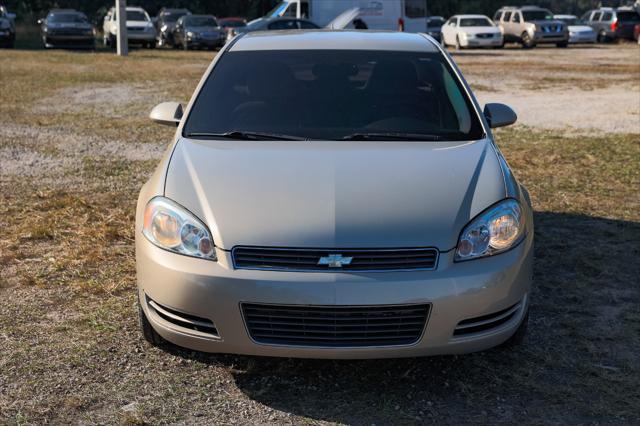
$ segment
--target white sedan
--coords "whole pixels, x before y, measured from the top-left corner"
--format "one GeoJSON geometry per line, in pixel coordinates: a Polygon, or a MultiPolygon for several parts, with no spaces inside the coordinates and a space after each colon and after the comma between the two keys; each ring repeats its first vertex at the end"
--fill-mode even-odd
{"type": "Polygon", "coordinates": [[[442,27],[442,41],[444,46],[455,46],[457,49],[471,47],[504,47],[503,35],[499,27],[494,24],[486,15],[455,15],[448,20],[442,27]]]}
{"type": "Polygon", "coordinates": [[[588,25],[583,23],[574,15],[554,15],[554,19],[563,21],[568,25],[569,33],[569,44],[584,43],[596,43],[597,39],[597,33],[593,28],[588,25]]]}

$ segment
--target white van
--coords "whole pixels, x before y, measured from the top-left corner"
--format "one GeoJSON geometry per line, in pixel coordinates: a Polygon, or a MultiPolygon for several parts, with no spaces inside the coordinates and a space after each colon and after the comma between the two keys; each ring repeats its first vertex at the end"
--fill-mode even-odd
{"type": "Polygon", "coordinates": [[[359,17],[369,29],[380,30],[397,30],[411,32],[427,32],[427,0],[283,0],[265,16],[269,18],[284,17],[307,18],[321,26],[325,26],[337,16],[349,9],[359,8],[359,17]]]}

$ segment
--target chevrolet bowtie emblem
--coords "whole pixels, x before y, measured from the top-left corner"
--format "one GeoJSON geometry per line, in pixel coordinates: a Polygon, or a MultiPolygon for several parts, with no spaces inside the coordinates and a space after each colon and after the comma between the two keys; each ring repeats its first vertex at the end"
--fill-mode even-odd
{"type": "Polygon", "coordinates": [[[354,257],[344,257],[340,254],[330,254],[327,256],[321,257],[316,265],[328,266],[330,268],[340,268],[345,265],[349,265],[352,261],[354,257]]]}

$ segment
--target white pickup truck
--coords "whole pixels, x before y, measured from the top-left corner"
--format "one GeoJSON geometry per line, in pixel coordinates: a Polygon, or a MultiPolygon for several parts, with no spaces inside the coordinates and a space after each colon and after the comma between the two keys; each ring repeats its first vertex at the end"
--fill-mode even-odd
{"type": "Polygon", "coordinates": [[[366,24],[367,29],[382,30],[397,30],[411,32],[427,32],[427,0],[283,0],[264,17],[267,18],[285,17],[300,18],[308,18],[320,26],[325,26],[337,16],[349,9],[359,8],[359,18],[366,24]]]}

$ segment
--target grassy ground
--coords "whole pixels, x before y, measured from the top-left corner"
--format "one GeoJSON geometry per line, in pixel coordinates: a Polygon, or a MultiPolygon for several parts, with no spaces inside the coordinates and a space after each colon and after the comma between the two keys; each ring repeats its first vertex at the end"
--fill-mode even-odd
{"type": "MultiPolygon", "coordinates": [[[[171,138],[170,129],[150,125],[144,115],[159,100],[187,100],[213,54],[163,51],[136,51],[126,60],[102,53],[3,51],[0,57],[0,315],[0,424],[87,423],[358,423],[572,423],[637,424],[640,420],[640,196],[640,132],[574,136],[535,128],[519,127],[498,132],[499,144],[519,179],[530,189],[536,212],[536,257],[530,333],[523,346],[457,357],[369,361],[318,361],[206,355],[169,348],[150,348],[138,336],[135,312],[135,271],[133,243],[133,217],[137,193],[171,138]]],[[[463,69],[487,71],[482,58],[459,58],[463,69]]],[[[512,65],[501,63],[512,76],[520,69],[515,58],[512,65]]],[[[540,60],[553,61],[541,51],[540,60]]]]}

